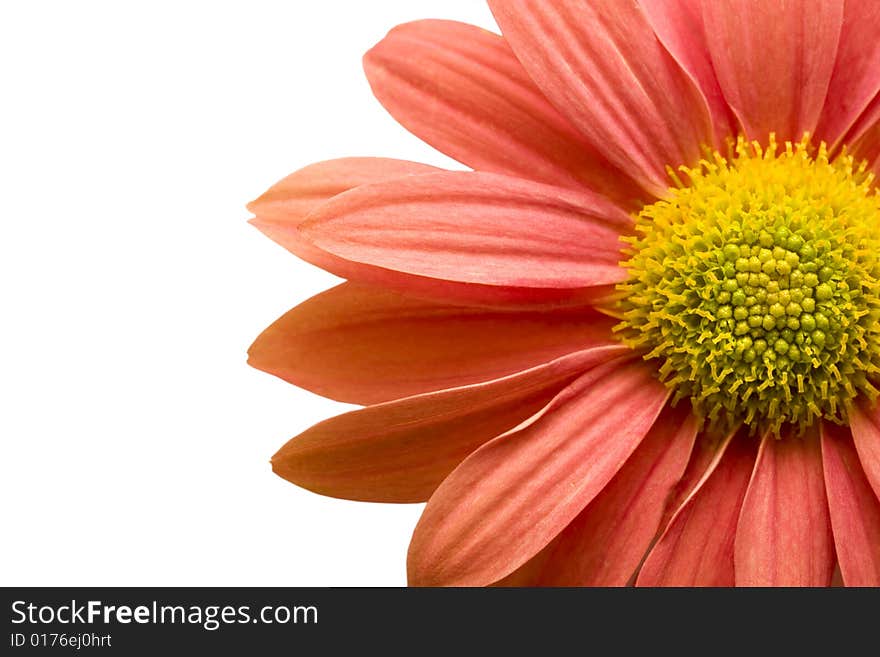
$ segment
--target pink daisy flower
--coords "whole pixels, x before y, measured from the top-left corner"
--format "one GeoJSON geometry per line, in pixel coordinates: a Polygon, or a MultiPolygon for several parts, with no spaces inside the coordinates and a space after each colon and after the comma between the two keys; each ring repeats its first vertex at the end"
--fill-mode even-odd
{"type": "Polygon", "coordinates": [[[880,586],[880,204],[880,6],[872,0],[631,0],[488,0],[503,35],[451,21],[426,20],[399,26],[364,56],[365,70],[376,97],[405,128],[474,171],[458,172],[383,158],[349,158],[313,164],[286,177],[249,205],[255,227],[299,257],[348,280],[289,311],[261,334],[250,349],[250,364],[323,396],[366,406],[320,423],[289,441],[271,460],[276,474],[315,493],[356,500],[409,503],[428,501],[409,548],[408,573],[412,585],[827,585],[880,586]]]}

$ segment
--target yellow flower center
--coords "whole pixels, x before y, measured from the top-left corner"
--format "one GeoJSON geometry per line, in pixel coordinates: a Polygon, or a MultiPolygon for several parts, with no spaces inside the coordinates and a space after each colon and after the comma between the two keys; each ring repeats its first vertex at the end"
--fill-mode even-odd
{"type": "Polygon", "coordinates": [[[772,137],[767,148],[739,140],[726,157],[716,151],[694,168],[683,167],[668,197],[644,208],[636,219],[636,236],[625,239],[629,280],[621,286],[619,337],[628,345],[644,352],[644,358],[658,361],[660,378],[675,391],[675,399],[690,399],[698,416],[715,428],[727,431],[744,422],[754,431],[774,431],[778,436],[784,424],[793,424],[802,430],[819,418],[845,423],[848,405],[860,392],[876,398],[878,392],[871,381],[880,371],[880,195],[873,187],[873,176],[846,154],[830,161],[824,144],[815,150],[807,138],[779,149],[772,137]]]}

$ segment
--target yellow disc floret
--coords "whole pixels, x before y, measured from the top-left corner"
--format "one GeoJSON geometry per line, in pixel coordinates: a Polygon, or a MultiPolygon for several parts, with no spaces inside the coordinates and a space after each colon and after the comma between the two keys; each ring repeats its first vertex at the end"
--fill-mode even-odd
{"type": "Polygon", "coordinates": [[[683,168],[667,198],[644,208],[636,219],[636,235],[625,240],[629,280],[620,286],[622,323],[616,328],[623,341],[658,361],[660,378],[675,391],[675,399],[690,399],[698,415],[712,425],[726,430],[744,422],[754,430],[779,432],[785,423],[805,428],[819,418],[845,423],[848,405],[858,394],[878,395],[872,381],[880,371],[880,195],[873,188],[873,176],[846,154],[830,161],[824,144],[814,150],[806,137],[799,143],[779,149],[772,137],[767,148],[740,140],[726,157],[716,152],[693,168],[683,168]]]}

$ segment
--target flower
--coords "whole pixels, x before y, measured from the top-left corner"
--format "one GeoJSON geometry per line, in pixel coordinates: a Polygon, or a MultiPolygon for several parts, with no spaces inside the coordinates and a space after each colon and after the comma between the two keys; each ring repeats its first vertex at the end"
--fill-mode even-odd
{"type": "Polygon", "coordinates": [[[311,391],[366,407],[325,421],[288,442],[272,459],[276,474],[323,495],[382,502],[428,502],[409,545],[408,576],[413,585],[830,585],[880,585],[880,288],[880,9],[873,1],[653,0],[488,0],[504,36],[455,22],[428,20],[398,26],[364,57],[366,72],[376,97],[405,128],[474,171],[450,172],[415,163],[375,158],[350,158],[313,164],[280,181],[249,206],[259,229],[298,256],[348,281],[295,307],[261,334],[250,350],[250,364],[311,391]]]}

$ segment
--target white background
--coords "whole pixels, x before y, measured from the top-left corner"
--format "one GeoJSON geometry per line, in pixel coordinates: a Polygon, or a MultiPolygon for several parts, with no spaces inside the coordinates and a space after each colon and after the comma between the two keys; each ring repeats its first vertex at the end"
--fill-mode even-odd
{"type": "Polygon", "coordinates": [[[344,408],[245,366],[245,350],[256,335],[285,310],[335,283],[334,278],[301,262],[248,226],[244,205],[277,179],[313,161],[348,155],[385,155],[455,166],[398,126],[372,97],[359,63],[362,54],[397,23],[424,17],[452,18],[495,29],[491,15],[479,0],[220,2],[8,2],[0,3],[0,347],[0,440],[0,585],[404,585],[406,544],[422,507],[334,501],[299,489],[272,474],[267,460],[288,438],[344,408]]]}

